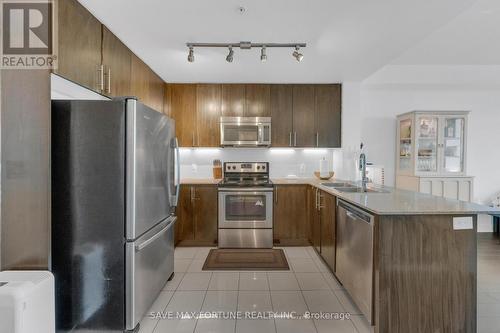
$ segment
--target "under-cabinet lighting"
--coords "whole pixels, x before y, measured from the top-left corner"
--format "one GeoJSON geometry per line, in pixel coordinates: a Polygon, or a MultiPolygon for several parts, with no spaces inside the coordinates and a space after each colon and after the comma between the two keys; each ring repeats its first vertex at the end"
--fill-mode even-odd
{"type": "Polygon", "coordinates": [[[270,153],[275,154],[291,154],[295,153],[295,149],[291,148],[271,148],[270,151],[270,153]]]}
{"type": "Polygon", "coordinates": [[[324,148],[305,148],[307,149],[303,149],[304,154],[305,153],[309,153],[324,154],[328,153],[328,150],[324,148]]]}

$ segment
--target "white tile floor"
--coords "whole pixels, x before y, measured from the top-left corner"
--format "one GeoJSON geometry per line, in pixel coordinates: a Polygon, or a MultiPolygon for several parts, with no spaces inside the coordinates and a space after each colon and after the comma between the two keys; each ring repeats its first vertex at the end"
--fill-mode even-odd
{"type": "Polygon", "coordinates": [[[239,312],[254,311],[294,312],[301,314],[308,312],[343,312],[352,311],[350,320],[307,319],[288,319],[284,318],[270,319],[221,318],[217,319],[193,318],[188,314],[183,319],[153,318],[146,315],[141,322],[140,333],[178,333],[185,332],[236,333],[253,332],[266,333],[320,333],[324,332],[349,333],[361,333],[370,332],[367,321],[352,303],[343,289],[311,247],[288,247],[284,248],[291,271],[283,271],[252,272],[244,271],[224,272],[220,271],[209,272],[202,271],[202,266],[210,248],[191,248],[175,248],[175,278],[167,284],[149,312],[164,314],[180,312],[239,312]]]}
{"type": "MultiPolygon", "coordinates": [[[[332,333],[363,333],[370,332],[369,325],[343,288],[311,247],[286,247],[284,249],[291,271],[249,272],[245,271],[223,272],[210,272],[202,271],[202,266],[210,248],[177,248],[175,252],[175,276],[166,286],[149,311],[155,313],[208,311],[213,312],[257,311],[294,312],[301,314],[307,311],[314,312],[351,312],[350,320],[282,319],[198,319],[187,316],[183,319],[159,319],[146,316],[141,322],[140,333],[181,333],[185,332],[234,333],[254,332],[265,333],[332,333]]],[[[500,241],[489,234],[478,234],[478,333],[500,333],[500,241]]]]}

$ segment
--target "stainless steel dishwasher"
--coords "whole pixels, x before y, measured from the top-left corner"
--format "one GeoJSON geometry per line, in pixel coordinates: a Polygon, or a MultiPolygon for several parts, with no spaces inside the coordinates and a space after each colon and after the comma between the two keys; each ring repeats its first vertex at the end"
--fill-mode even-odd
{"type": "Polygon", "coordinates": [[[337,202],[337,238],[336,267],[335,271],[336,275],[361,311],[370,323],[372,323],[373,283],[373,233],[374,217],[366,212],[340,199],[337,202]]]}

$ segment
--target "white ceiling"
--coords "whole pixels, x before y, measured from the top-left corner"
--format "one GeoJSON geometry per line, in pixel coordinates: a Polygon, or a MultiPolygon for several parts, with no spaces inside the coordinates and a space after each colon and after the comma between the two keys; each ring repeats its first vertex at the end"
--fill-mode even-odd
{"type": "Polygon", "coordinates": [[[153,0],[79,0],[85,6],[166,81],[171,82],[329,82],[339,82],[361,80],[396,58],[416,44],[472,6],[477,0],[316,0],[312,1],[298,0],[216,0],[179,0],[175,1],[153,0]],[[292,49],[268,49],[268,62],[260,63],[259,50],[235,50],[235,61],[230,64],[225,61],[226,49],[195,49],[196,62],[188,64],[186,42],[235,42],[239,41],[266,42],[306,42],[309,46],[303,50],[304,58],[303,63],[297,63],[291,56],[292,49]],[[247,7],[245,14],[241,15],[238,11],[239,5],[247,7]]]}
{"type": "Polygon", "coordinates": [[[434,33],[404,53],[392,63],[399,65],[500,65],[500,0],[478,0],[475,4],[439,29],[434,33]]]}

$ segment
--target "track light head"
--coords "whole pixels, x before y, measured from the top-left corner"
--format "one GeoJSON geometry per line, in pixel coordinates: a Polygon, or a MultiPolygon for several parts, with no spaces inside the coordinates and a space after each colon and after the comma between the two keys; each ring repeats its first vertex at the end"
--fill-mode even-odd
{"type": "Polygon", "coordinates": [[[302,61],[304,56],[303,55],[303,54],[298,51],[300,51],[300,47],[296,46],[295,50],[292,55],[293,55],[294,58],[299,62],[301,62],[302,61]]]}
{"type": "Polygon", "coordinates": [[[261,62],[265,62],[267,61],[266,48],[264,45],[261,50],[261,57],[260,55],[261,62]]]}
{"type": "Polygon", "coordinates": [[[187,58],[190,63],[194,62],[195,58],[194,57],[194,51],[193,47],[189,47],[189,51],[188,58],[187,58]]]}
{"type": "Polygon", "coordinates": [[[234,62],[233,61],[234,56],[234,52],[231,45],[230,47],[229,45],[229,52],[226,58],[226,61],[230,63],[234,62]]]}

